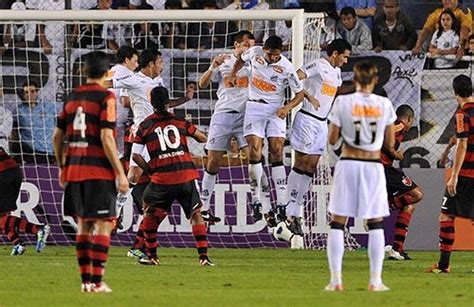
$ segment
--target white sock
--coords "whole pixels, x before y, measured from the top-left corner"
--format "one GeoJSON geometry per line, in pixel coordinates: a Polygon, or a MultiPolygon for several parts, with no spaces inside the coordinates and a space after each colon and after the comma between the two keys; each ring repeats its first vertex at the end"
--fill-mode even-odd
{"type": "Polygon", "coordinates": [[[312,177],[308,176],[305,172],[305,174],[301,176],[300,181],[299,191],[298,196],[295,202],[301,206],[305,205],[304,204],[304,198],[310,190],[312,182],[313,177],[311,176],[312,177]]]}
{"type": "Polygon", "coordinates": [[[201,196],[201,200],[203,205],[201,209],[201,211],[205,211],[209,210],[211,197],[214,191],[216,180],[217,174],[211,174],[206,171],[204,171],[204,173],[202,181],[201,196]]]}
{"type": "Polygon", "coordinates": [[[263,171],[262,163],[260,161],[259,163],[253,164],[249,163],[248,168],[252,198],[252,203],[259,203],[260,201],[261,185],[261,179],[263,171]]]}
{"type": "Polygon", "coordinates": [[[287,178],[285,168],[282,164],[278,166],[272,166],[272,177],[274,181],[276,190],[277,201],[277,205],[281,206],[285,206],[287,204],[286,193],[286,182],[287,178]]]}
{"type": "Polygon", "coordinates": [[[304,175],[292,169],[288,177],[287,195],[288,199],[288,204],[286,209],[286,213],[288,217],[294,216],[298,217],[299,215],[300,207],[297,201],[299,199],[299,195],[301,183],[301,180],[304,175]]]}
{"type": "Polygon", "coordinates": [[[337,285],[342,284],[342,266],[344,251],[344,231],[339,229],[330,229],[327,240],[327,254],[331,276],[331,285],[337,285]]]}
{"type": "Polygon", "coordinates": [[[375,229],[369,230],[368,249],[368,253],[370,265],[370,284],[374,285],[378,285],[382,284],[382,272],[384,257],[384,246],[385,242],[383,229],[375,229]]]}
{"type": "Polygon", "coordinates": [[[267,213],[270,211],[271,207],[271,196],[270,194],[271,190],[270,183],[267,176],[265,171],[263,169],[261,179],[261,197],[262,209],[263,213],[267,213]]]}

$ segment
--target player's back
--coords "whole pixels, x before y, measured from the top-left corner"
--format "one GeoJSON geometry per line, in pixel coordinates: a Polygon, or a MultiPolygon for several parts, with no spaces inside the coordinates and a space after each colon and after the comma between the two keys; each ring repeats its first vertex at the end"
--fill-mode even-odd
{"type": "Polygon", "coordinates": [[[369,152],[380,151],[382,147],[384,139],[386,127],[394,122],[396,117],[392,104],[390,100],[381,96],[374,94],[366,94],[358,92],[353,94],[340,96],[336,99],[333,110],[329,120],[341,128],[341,134],[345,144],[356,149],[369,152]]]}
{"type": "Polygon", "coordinates": [[[192,161],[192,157],[189,151],[187,140],[187,136],[193,135],[197,128],[192,124],[183,119],[176,117],[173,113],[161,114],[154,113],[145,119],[140,125],[135,138],[135,143],[146,145],[150,158],[148,164],[152,182],[159,184],[178,184],[190,181],[199,178],[198,173],[192,161]]]}
{"type": "Polygon", "coordinates": [[[64,104],[63,109],[58,118],[58,125],[65,133],[65,137],[68,143],[64,173],[66,181],[76,182],[87,180],[115,180],[115,175],[110,163],[106,156],[101,139],[101,129],[106,128],[115,129],[116,114],[115,97],[112,92],[97,84],[85,84],[73,90],[64,104]]]}

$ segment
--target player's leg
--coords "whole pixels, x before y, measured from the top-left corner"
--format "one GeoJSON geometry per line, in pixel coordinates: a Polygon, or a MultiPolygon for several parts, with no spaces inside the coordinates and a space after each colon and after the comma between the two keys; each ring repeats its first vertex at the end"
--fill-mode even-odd
{"type": "Polygon", "coordinates": [[[106,284],[102,281],[105,271],[105,267],[109,257],[110,239],[110,235],[113,228],[113,218],[107,218],[105,219],[99,219],[95,220],[93,224],[94,234],[92,238],[92,242],[90,255],[92,264],[92,270],[91,283],[93,284],[92,291],[95,292],[102,292],[107,293],[112,292],[112,289],[106,284]]]}
{"type": "Polygon", "coordinates": [[[180,204],[186,216],[190,220],[192,227],[192,233],[196,242],[196,246],[199,257],[200,266],[214,266],[208,256],[207,226],[201,214],[201,210],[200,209],[201,205],[197,181],[191,181],[183,184],[180,184],[174,192],[176,199],[180,204]]]}
{"type": "Polygon", "coordinates": [[[275,184],[277,200],[277,218],[280,220],[286,220],[286,216],[285,209],[287,201],[286,196],[286,189],[287,177],[285,167],[283,163],[283,150],[285,139],[284,137],[268,137],[269,149],[269,161],[272,167],[272,177],[275,184]]]}
{"type": "Polygon", "coordinates": [[[210,210],[210,202],[212,195],[214,191],[216,181],[222,159],[226,151],[208,150],[207,161],[206,166],[202,180],[201,196],[201,200],[203,205],[201,209],[201,213],[203,217],[211,224],[217,223],[222,220],[218,217],[214,216],[210,210]]]}
{"type": "MultiPolygon", "coordinates": [[[[142,219],[139,225],[139,228],[136,234],[133,245],[127,253],[127,257],[133,257],[139,259],[146,257],[145,250],[146,249],[145,244],[144,230],[143,219],[142,219]]],[[[139,182],[135,187],[132,192],[132,197],[138,213],[143,217],[143,202],[142,204],[143,194],[145,189],[149,182],[139,182]]]]}
{"type": "Polygon", "coordinates": [[[368,219],[369,240],[368,238],[368,252],[370,267],[370,272],[369,291],[385,291],[390,290],[382,283],[382,274],[384,255],[385,253],[384,248],[385,242],[384,235],[383,222],[383,218],[368,219]]]}
{"type": "Polygon", "coordinates": [[[342,274],[342,267],[344,252],[344,230],[347,219],[346,217],[332,214],[331,219],[330,228],[327,239],[327,256],[329,265],[330,273],[330,283],[326,286],[325,291],[343,291],[342,274]]]}
{"type": "Polygon", "coordinates": [[[92,246],[93,242],[92,238],[94,223],[86,220],[82,218],[78,218],[77,223],[76,248],[76,255],[78,263],[82,282],[81,289],[82,292],[91,292],[92,288],[91,279],[92,281],[92,246]]]}
{"type": "Polygon", "coordinates": [[[246,138],[248,144],[249,150],[249,163],[248,170],[250,182],[250,186],[252,197],[252,216],[256,221],[261,220],[263,216],[262,212],[261,195],[261,178],[264,172],[262,162],[262,149],[263,139],[255,135],[247,135],[246,138]]]}

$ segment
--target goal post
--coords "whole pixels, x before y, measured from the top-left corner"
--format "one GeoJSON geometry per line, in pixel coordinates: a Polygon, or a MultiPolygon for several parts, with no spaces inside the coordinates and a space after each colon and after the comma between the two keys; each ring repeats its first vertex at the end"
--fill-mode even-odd
{"type": "MultiPolygon", "coordinates": [[[[123,11],[119,10],[53,11],[20,11],[0,10],[0,24],[4,27],[16,25],[40,24],[51,25],[48,33],[56,37],[51,54],[44,53],[40,46],[20,47],[13,45],[6,46],[0,56],[0,69],[4,94],[0,99],[0,105],[10,108],[19,131],[18,135],[9,140],[11,145],[22,143],[20,116],[16,109],[23,104],[21,94],[23,81],[37,80],[41,89],[40,98],[62,104],[68,92],[82,81],[81,58],[84,53],[94,50],[75,48],[68,44],[69,34],[68,27],[77,24],[123,25],[129,27],[142,23],[199,23],[237,21],[292,21],[290,59],[297,69],[301,67],[305,60],[319,57],[319,36],[324,24],[324,14],[306,14],[301,10],[222,10],[217,11],[201,10],[145,10],[123,11]]],[[[211,245],[217,247],[284,247],[289,245],[274,240],[263,221],[254,223],[249,216],[249,191],[246,158],[238,154],[236,159],[230,152],[225,167],[221,167],[213,199],[211,204],[216,214],[224,218],[223,222],[210,227],[209,237],[211,245]]],[[[65,221],[73,225],[73,220],[63,216],[61,200],[62,192],[57,180],[58,168],[50,161],[38,162],[36,153],[32,153],[34,158],[33,162],[23,162],[24,183],[22,187],[22,194],[18,201],[19,209],[13,214],[26,216],[31,222],[42,223],[49,222],[52,226],[52,242],[58,244],[71,244],[60,225],[65,221]]],[[[160,48],[164,61],[163,76],[171,94],[176,97],[183,94],[188,82],[197,83],[198,78],[208,67],[212,57],[223,52],[231,52],[226,48],[195,49],[189,48],[160,48]]],[[[203,130],[207,129],[216,99],[217,83],[212,83],[210,89],[200,89],[193,100],[175,110],[178,115],[190,120],[203,130]]],[[[170,217],[160,227],[159,241],[162,246],[194,246],[189,224],[178,206],[174,206],[170,217]]],[[[130,200],[125,206],[124,229],[113,240],[115,245],[131,245],[140,220],[130,200]]],[[[200,167],[205,159],[202,145],[190,141],[190,147],[200,167]]],[[[326,203],[316,203],[317,199],[310,194],[305,210],[314,214],[316,206],[326,206],[326,203]]],[[[318,239],[306,247],[317,248],[325,244],[318,239]]],[[[52,113],[43,115],[43,122],[56,116],[52,113]]],[[[309,235],[314,227],[309,224],[309,235]]],[[[44,142],[50,142],[45,133],[44,142]]],[[[287,166],[292,162],[286,159],[287,166]]],[[[290,156],[287,148],[286,157],[290,156]]]]}

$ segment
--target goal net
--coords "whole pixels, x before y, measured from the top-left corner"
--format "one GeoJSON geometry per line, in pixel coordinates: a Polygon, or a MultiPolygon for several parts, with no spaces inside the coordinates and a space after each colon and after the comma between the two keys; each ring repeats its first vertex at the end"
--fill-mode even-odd
{"type": "MultiPolygon", "coordinates": [[[[19,208],[13,215],[22,215],[35,223],[49,223],[52,227],[51,243],[70,244],[75,223],[72,218],[62,215],[62,191],[57,180],[57,170],[52,151],[51,136],[56,120],[56,116],[69,92],[85,81],[81,68],[85,54],[93,50],[104,50],[114,61],[116,47],[130,45],[138,49],[157,48],[161,51],[164,65],[161,75],[172,96],[178,98],[184,96],[188,84],[196,84],[201,74],[208,68],[213,57],[223,52],[231,52],[232,36],[243,24],[255,32],[260,31],[256,41],[260,44],[266,35],[280,34],[290,50],[288,54],[297,68],[305,61],[319,57],[321,32],[324,28],[324,14],[310,14],[304,17],[301,10],[243,11],[223,11],[215,12],[186,10],[182,11],[108,11],[27,11],[15,12],[14,21],[0,21],[3,35],[3,47],[0,57],[3,93],[0,103],[12,116],[14,124],[12,133],[5,131],[11,154],[22,163],[24,178],[21,195],[18,201],[19,208]],[[285,24],[285,20],[292,21],[290,28],[285,24]]],[[[289,244],[276,241],[263,221],[255,222],[250,217],[250,193],[247,170],[247,159],[233,142],[219,173],[214,195],[211,200],[211,207],[217,216],[223,217],[223,222],[209,227],[209,243],[215,247],[285,247],[289,244]]],[[[331,164],[322,162],[313,190],[309,195],[305,209],[306,225],[305,245],[310,248],[324,247],[327,220],[325,210],[331,175],[331,164]]],[[[212,82],[208,89],[198,89],[193,100],[173,110],[178,115],[191,121],[201,129],[207,131],[216,100],[217,83],[212,82]]],[[[169,217],[159,228],[159,241],[162,246],[194,246],[191,228],[179,207],[175,204],[169,217]]],[[[130,198],[124,208],[123,228],[113,239],[113,244],[127,246],[132,243],[141,218],[130,198]]],[[[190,147],[196,166],[202,171],[206,158],[203,145],[190,141],[190,147]]],[[[286,166],[291,166],[291,150],[285,147],[286,166]]],[[[119,133],[128,118],[123,118],[122,126],[118,126],[119,133]]],[[[276,197],[272,187],[271,201],[276,197]]],[[[266,172],[271,177],[270,168],[265,167],[266,172]]]]}

